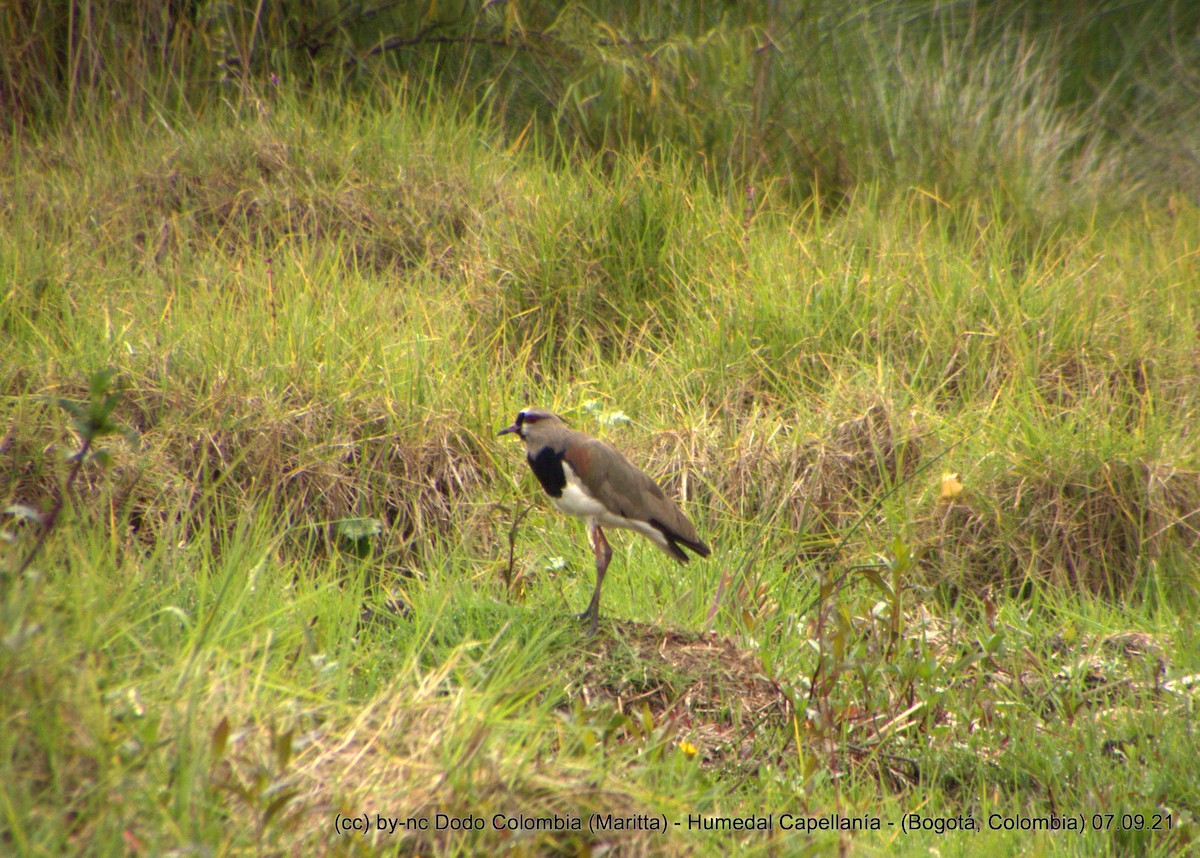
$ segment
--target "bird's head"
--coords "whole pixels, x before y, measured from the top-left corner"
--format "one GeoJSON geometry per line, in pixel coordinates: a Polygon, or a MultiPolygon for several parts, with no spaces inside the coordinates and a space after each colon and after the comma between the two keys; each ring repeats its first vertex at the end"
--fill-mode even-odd
{"type": "Polygon", "coordinates": [[[500,436],[512,433],[518,435],[528,446],[531,441],[535,442],[547,432],[563,428],[564,424],[559,416],[547,410],[538,408],[527,408],[518,413],[513,424],[500,431],[500,436]]]}

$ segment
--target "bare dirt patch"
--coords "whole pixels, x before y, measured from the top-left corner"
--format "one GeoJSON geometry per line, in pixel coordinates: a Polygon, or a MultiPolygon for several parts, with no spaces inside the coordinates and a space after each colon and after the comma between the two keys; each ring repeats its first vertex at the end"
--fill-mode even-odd
{"type": "Polygon", "coordinates": [[[784,726],[792,714],[790,702],[779,686],[765,675],[759,656],[714,633],[687,633],[631,622],[615,622],[603,624],[602,633],[585,646],[579,658],[580,673],[567,689],[569,698],[581,700],[586,706],[609,705],[623,715],[637,715],[647,710],[655,723],[669,723],[695,748],[705,763],[746,763],[754,759],[754,740],[758,732],[784,726]]]}

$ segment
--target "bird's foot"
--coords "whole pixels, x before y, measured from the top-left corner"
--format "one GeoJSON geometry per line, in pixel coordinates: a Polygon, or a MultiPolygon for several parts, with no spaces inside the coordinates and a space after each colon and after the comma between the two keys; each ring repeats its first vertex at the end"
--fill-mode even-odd
{"type": "Polygon", "coordinates": [[[588,634],[593,636],[597,633],[598,627],[598,611],[594,612],[590,609],[575,615],[579,620],[588,622],[588,634]]]}

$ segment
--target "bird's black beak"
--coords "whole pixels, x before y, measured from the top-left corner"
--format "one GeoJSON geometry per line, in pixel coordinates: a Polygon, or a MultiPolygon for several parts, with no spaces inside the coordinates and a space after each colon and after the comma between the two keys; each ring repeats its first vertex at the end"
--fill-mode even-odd
{"type": "Polygon", "coordinates": [[[515,423],[503,429],[499,432],[497,437],[512,433],[519,433],[519,425],[515,423]]]}

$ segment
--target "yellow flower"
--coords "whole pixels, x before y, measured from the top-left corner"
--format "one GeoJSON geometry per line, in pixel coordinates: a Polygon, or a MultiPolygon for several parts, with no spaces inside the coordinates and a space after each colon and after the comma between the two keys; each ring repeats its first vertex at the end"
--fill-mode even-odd
{"type": "Polygon", "coordinates": [[[954,501],[963,490],[964,485],[959,481],[957,473],[946,472],[942,474],[938,502],[943,503],[950,503],[954,501]]]}
{"type": "Polygon", "coordinates": [[[698,748],[693,744],[687,741],[681,741],[678,745],[679,749],[685,754],[690,757],[694,757],[698,752],[698,748]]]}

